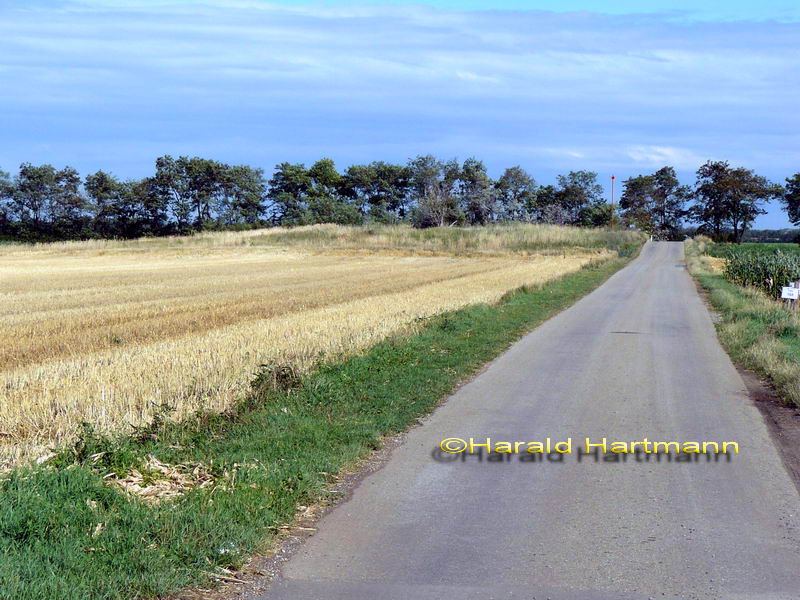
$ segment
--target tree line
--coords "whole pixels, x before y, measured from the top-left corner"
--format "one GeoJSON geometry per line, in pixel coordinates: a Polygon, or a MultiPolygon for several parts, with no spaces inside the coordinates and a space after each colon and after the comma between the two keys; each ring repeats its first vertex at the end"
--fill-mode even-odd
{"type": "Polygon", "coordinates": [[[418,156],[401,165],[377,161],[349,166],[341,173],[331,159],[321,159],[312,165],[279,163],[269,179],[261,169],[195,157],[166,157],[157,158],[153,175],[137,180],[121,180],[102,170],[82,178],[75,169],[23,163],[13,178],[0,170],[0,236],[7,239],[44,240],[135,237],[185,234],[202,230],[324,224],[409,223],[416,227],[475,225],[515,221],[591,226],[615,224],[642,229],[660,238],[679,239],[685,222],[697,223],[698,229],[716,238],[740,241],[768,200],[781,198],[793,223],[800,224],[800,173],[788,179],[784,188],[746,169],[731,167],[727,162],[711,161],[699,168],[694,186],[682,185],[671,167],[625,180],[618,208],[608,204],[595,171],[573,171],[557,177],[555,185],[541,185],[520,166],[509,167],[497,180],[490,177],[482,160],[444,161],[430,155],[418,156]]]}
{"type": "Polygon", "coordinates": [[[708,161],[697,170],[695,184],[691,186],[680,184],[673,168],[665,167],[650,175],[642,175],[625,180],[619,207],[625,220],[661,239],[682,239],[684,232],[682,227],[685,222],[696,224],[696,233],[706,233],[716,241],[741,242],[758,215],[767,213],[764,207],[770,200],[780,200],[793,225],[800,225],[800,173],[788,178],[785,186],[774,183],[745,167],[732,167],[728,161],[708,161]]]}

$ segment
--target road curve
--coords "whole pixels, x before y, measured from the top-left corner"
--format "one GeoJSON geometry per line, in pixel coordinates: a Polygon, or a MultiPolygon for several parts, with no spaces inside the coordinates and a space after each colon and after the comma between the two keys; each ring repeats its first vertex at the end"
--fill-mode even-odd
{"type": "Polygon", "coordinates": [[[681,243],[647,244],[639,258],[591,294],[523,338],[411,432],[383,469],[367,477],[347,501],[323,518],[314,536],[283,566],[282,575],[262,597],[275,600],[553,599],[800,599],[800,501],[760,415],[747,396],[744,383],[717,341],[712,322],[685,268],[681,243]],[[584,438],[618,440],[731,440],[739,443],[740,453],[729,462],[637,462],[632,455],[623,463],[595,462],[592,457],[566,456],[563,462],[490,462],[472,457],[439,463],[431,453],[444,437],[469,437],[516,441],[572,438],[574,446],[582,446],[584,438]]]}

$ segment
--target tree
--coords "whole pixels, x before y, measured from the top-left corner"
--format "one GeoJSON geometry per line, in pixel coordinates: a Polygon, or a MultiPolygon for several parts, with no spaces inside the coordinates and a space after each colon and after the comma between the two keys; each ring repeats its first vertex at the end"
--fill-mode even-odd
{"type": "Polygon", "coordinates": [[[458,193],[461,203],[461,208],[471,225],[485,225],[496,217],[495,194],[492,181],[488,174],[484,163],[474,158],[468,158],[463,164],[458,179],[458,193]]]}
{"type": "Polygon", "coordinates": [[[0,235],[14,235],[13,222],[11,216],[11,205],[14,195],[14,185],[11,180],[9,173],[0,169],[0,235]]]}
{"type": "Polygon", "coordinates": [[[194,217],[194,227],[199,230],[208,227],[217,215],[224,211],[225,196],[223,186],[223,181],[229,167],[216,161],[197,157],[190,158],[182,157],[178,159],[179,168],[183,170],[181,174],[185,179],[194,217]]]}
{"type": "Polygon", "coordinates": [[[737,243],[741,243],[745,231],[750,228],[756,217],[760,214],[766,214],[763,204],[775,198],[781,198],[783,194],[783,188],[756,174],[751,170],[740,167],[731,171],[727,185],[729,189],[727,207],[728,222],[732,230],[733,240],[737,243]]]}
{"type": "Polygon", "coordinates": [[[35,239],[48,238],[62,239],[83,236],[86,223],[85,202],[80,189],[80,178],[76,170],[70,167],[59,170],[48,164],[38,166],[23,162],[13,184],[13,196],[9,208],[9,216],[18,223],[22,229],[21,234],[35,239]]]}
{"type": "Polygon", "coordinates": [[[786,184],[784,193],[781,199],[784,208],[787,212],[789,220],[792,224],[796,226],[800,225],[800,173],[797,173],[786,179],[786,184]]]}
{"type": "Polygon", "coordinates": [[[163,195],[161,187],[153,176],[137,181],[124,182],[121,194],[124,210],[120,226],[132,232],[125,237],[131,237],[144,235],[149,236],[163,235],[175,233],[174,224],[169,222],[169,209],[168,198],[163,195]]]}
{"type": "Polygon", "coordinates": [[[241,223],[251,225],[257,224],[264,211],[264,200],[266,193],[266,184],[264,177],[263,170],[241,165],[226,168],[222,176],[221,187],[224,200],[221,212],[221,217],[224,223],[229,224],[241,223]]]}
{"type": "Polygon", "coordinates": [[[726,217],[726,187],[725,182],[728,176],[729,168],[729,163],[724,161],[708,161],[697,170],[697,179],[693,196],[695,203],[691,210],[691,214],[695,222],[699,223],[701,230],[707,232],[716,240],[722,240],[722,233],[726,217]]]}
{"type": "Polygon", "coordinates": [[[267,196],[272,203],[272,219],[274,224],[291,225],[302,224],[306,207],[306,199],[312,183],[308,172],[303,164],[292,164],[285,162],[277,165],[272,177],[269,181],[269,190],[267,196]]]}
{"type": "Polygon", "coordinates": [[[537,191],[535,207],[534,220],[550,224],[563,225],[569,223],[569,217],[566,211],[561,205],[558,191],[555,186],[549,184],[540,187],[537,191]]]}
{"type": "Polygon", "coordinates": [[[51,165],[35,166],[29,163],[24,163],[20,166],[19,173],[15,179],[12,212],[15,219],[34,234],[42,234],[51,217],[51,208],[55,203],[58,192],[58,179],[56,169],[51,165]]]}
{"type": "Polygon", "coordinates": [[[596,212],[605,202],[602,196],[604,192],[602,185],[597,183],[597,173],[588,171],[571,171],[566,175],[559,175],[557,179],[559,185],[557,192],[558,202],[567,216],[569,223],[577,225],[590,225],[596,216],[596,212]]]}
{"type": "Polygon", "coordinates": [[[304,223],[322,223],[357,224],[361,222],[361,215],[356,207],[348,202],[341,192],[343,180],[336,168],[333,159],[322,158],[309,168],[308,173],[311,183],[309,187],[306,212],[303,218],[304,223]]]}
{"type": "Polygon", "coordinates": [[[729,236],[734,242],[741,242],[743,235],[759,214],[764,214],[763,204],[770,199],[782,197],[783,191],[781,187],[745,168],[731,168],[727,161],[709,161],[697,170],[697,181],[694,193],[695,203],[691,210],[692,217],[700,226],[700,230],[710,233],[715,240],[719,241],[729,236]]]}
{"type": "Polygon", "coordinates": [[[655,193],[654,197],[655,205],[653,209],[654,215],[655,232],[662,239],[679,239],[680,231],[682,227],[682,220],[686,214],[685,206],[691,195],[691,190],[689,186],[681,185],[673,168],[666,165],[654,174],[655,193]]]}
{"type": "Polygon", "coordinates": [[[521,221],[529,221],[537,220],[537,185],[535,179],[519,166],[507,168],[495,184],[498,204],[498,216],[500,220],[521,221]]]}
{"type": "Polygon", "coordinates": [[[654,208],[655,202],[655,178],[651,175],[640,175],[623,181],[623,191],[619,203],[623,218],[626,223],[634,225],[640,229],[649,233],[653,232],[655,228],[654,208]]]}
{"type": "Polygon", "coordinates": [[[674,239],[678,237],[685,212],[684,207],[691,193],[688,186],[681,186],[672,167],[664,167],[651,175],[641,175],[624,181],[624,189],[620,201],[623,217],[627,222],[661,239],[674,239]]]}
{"type": "Polygon", "coordinates": [[[394,222],[407,217],[409,206],[410,171],[408,167],[378,161],[365,165],[353,165],[346,170],[342,180],[342,193],[353,202],[362,215],[369,216],[371,220],[384,223],[394,222]]]}
{"type": "Polygon", "coordinates": [[[425,196],[419,200],[412,214],[412,224],[418,228],[450,226],[461,223],[464,218],[456,198],[446,190],[443,184],[429,186],[426,191],[425,196]]]}
{"type": "Polygon", "coordinates": [[[122,187],[119,181],[113,176],[101,170],[93,174],[87,175],[84,181],[84,188],[90,203],[90,208],[92,215],[92,230],[101,237],[113,237],[119,234],[116,223],[118,215],[123,203],[121,195],[122,187]]]}
{"type": "Polygon", "coordinates": [[[181,157],[177,160],[168,155],[156,159],[156,171],[152,180],[153,190],[160,198],[164,206],[166,206],[175,220],[178,232],[187,232],[193,207],[193,192],[188,172],[188,161],[187,157],[181,157]]]}
{"type": "Polygon", "coordinates": [[[430,155],[417,157],[409,162],[409,182],[413,198],[416,204],[412,214],[412,224],[419,228],[452,225],[462,222],[464,217],[455,192],[455,185],[459,178],[461,169],[457,161],[453,160],[443,162],[430,155]]]}
{"type": "Polygon", "coordinates": [[[83,227],[86,223],[85,215],[86,203],[85,199],[81,193],[81,179],[79,173],[73,167],[66,167],[56,173],[56,191],[52,208],[52,218],[55,229],[54,233],[59,237],[80,237],[85,234],[83,227]]]}

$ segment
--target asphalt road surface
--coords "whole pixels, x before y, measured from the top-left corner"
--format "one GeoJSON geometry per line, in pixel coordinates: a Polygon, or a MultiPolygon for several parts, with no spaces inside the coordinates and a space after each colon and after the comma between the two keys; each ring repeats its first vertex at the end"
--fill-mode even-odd
{"type": "Polygon", "coordinates": [[[283,573],[263,598],[292,600],[565,599],[669,598],[760,599],[800,599],[800,500],[757,409],[751,404],[743,382],[716,339],[712,321],[686,271],[681,243],[648,243],[637,260],[578,303],[533,331],[457,392],[398,447],[384,468],[364,479],[351,498],[323,518],[315,535],[284,565],[283,573]],[[474,455],[444,463],[433,451],[444,437],[516,441],[573,438],[573,446],[582,447],[587,436],[594,440],[737,441],[741,453],[718,462],[637,462],[633,454],[623,463],[609,463],[573,453],[560,462],[489,462],[474,455]]]}

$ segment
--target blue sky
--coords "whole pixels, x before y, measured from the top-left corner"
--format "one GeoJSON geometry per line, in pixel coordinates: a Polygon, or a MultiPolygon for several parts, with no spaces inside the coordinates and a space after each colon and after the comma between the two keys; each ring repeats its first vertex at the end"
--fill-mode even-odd
{"type": "MultiPolygon", "coordinates": [[[[23,161],[73,165],[84,173],[103,168],[125,178],[150,174],[155,157],[166,153],[196,155],[269,168],[283,160],[309,163],[326,155],[340,166],[379,159],[402,162],[420,153],[483,159],[496,176],[507,166],[520,164],[544,184],[570,169],[595,169],[606,184],[611,173],[622,179],[672,164],[687,184],[705,159],[726,159],[779,181],[800,170],[800,4],[777,0],[704,2],[700,12],[689,2],[494,1],[429,0],[425,5],[406,2],[296,2],[152,0],[0,1],[0,167],[11,172],[23,161]]],[[[777,206],[756,224],[762,228],[789,225],[777,206]]]]}
{"type": "MultiPolygon", "coordinates": [[[[451,10],[535,10],[565,12],[585,11],[608,14],[648,14],[659,13],[676,18],[696,20],[797,20],[800,15],[800,7],[795,0],[765,0],[761,2],[750,0],[617,0],[610,1],[586,0],[497,0],[490,2],[475,0],[430,0],[423,2],[416,0],[367,0],[364,4],[405,5],[423,4],[432,7],[451,10]]],[[[295,6],[311,4],[302,0],[284,0],[276,4],[295,6]]],[[[329,1],[316,3],[329,6],[354,4],[345,0],[329,1]]]]}

